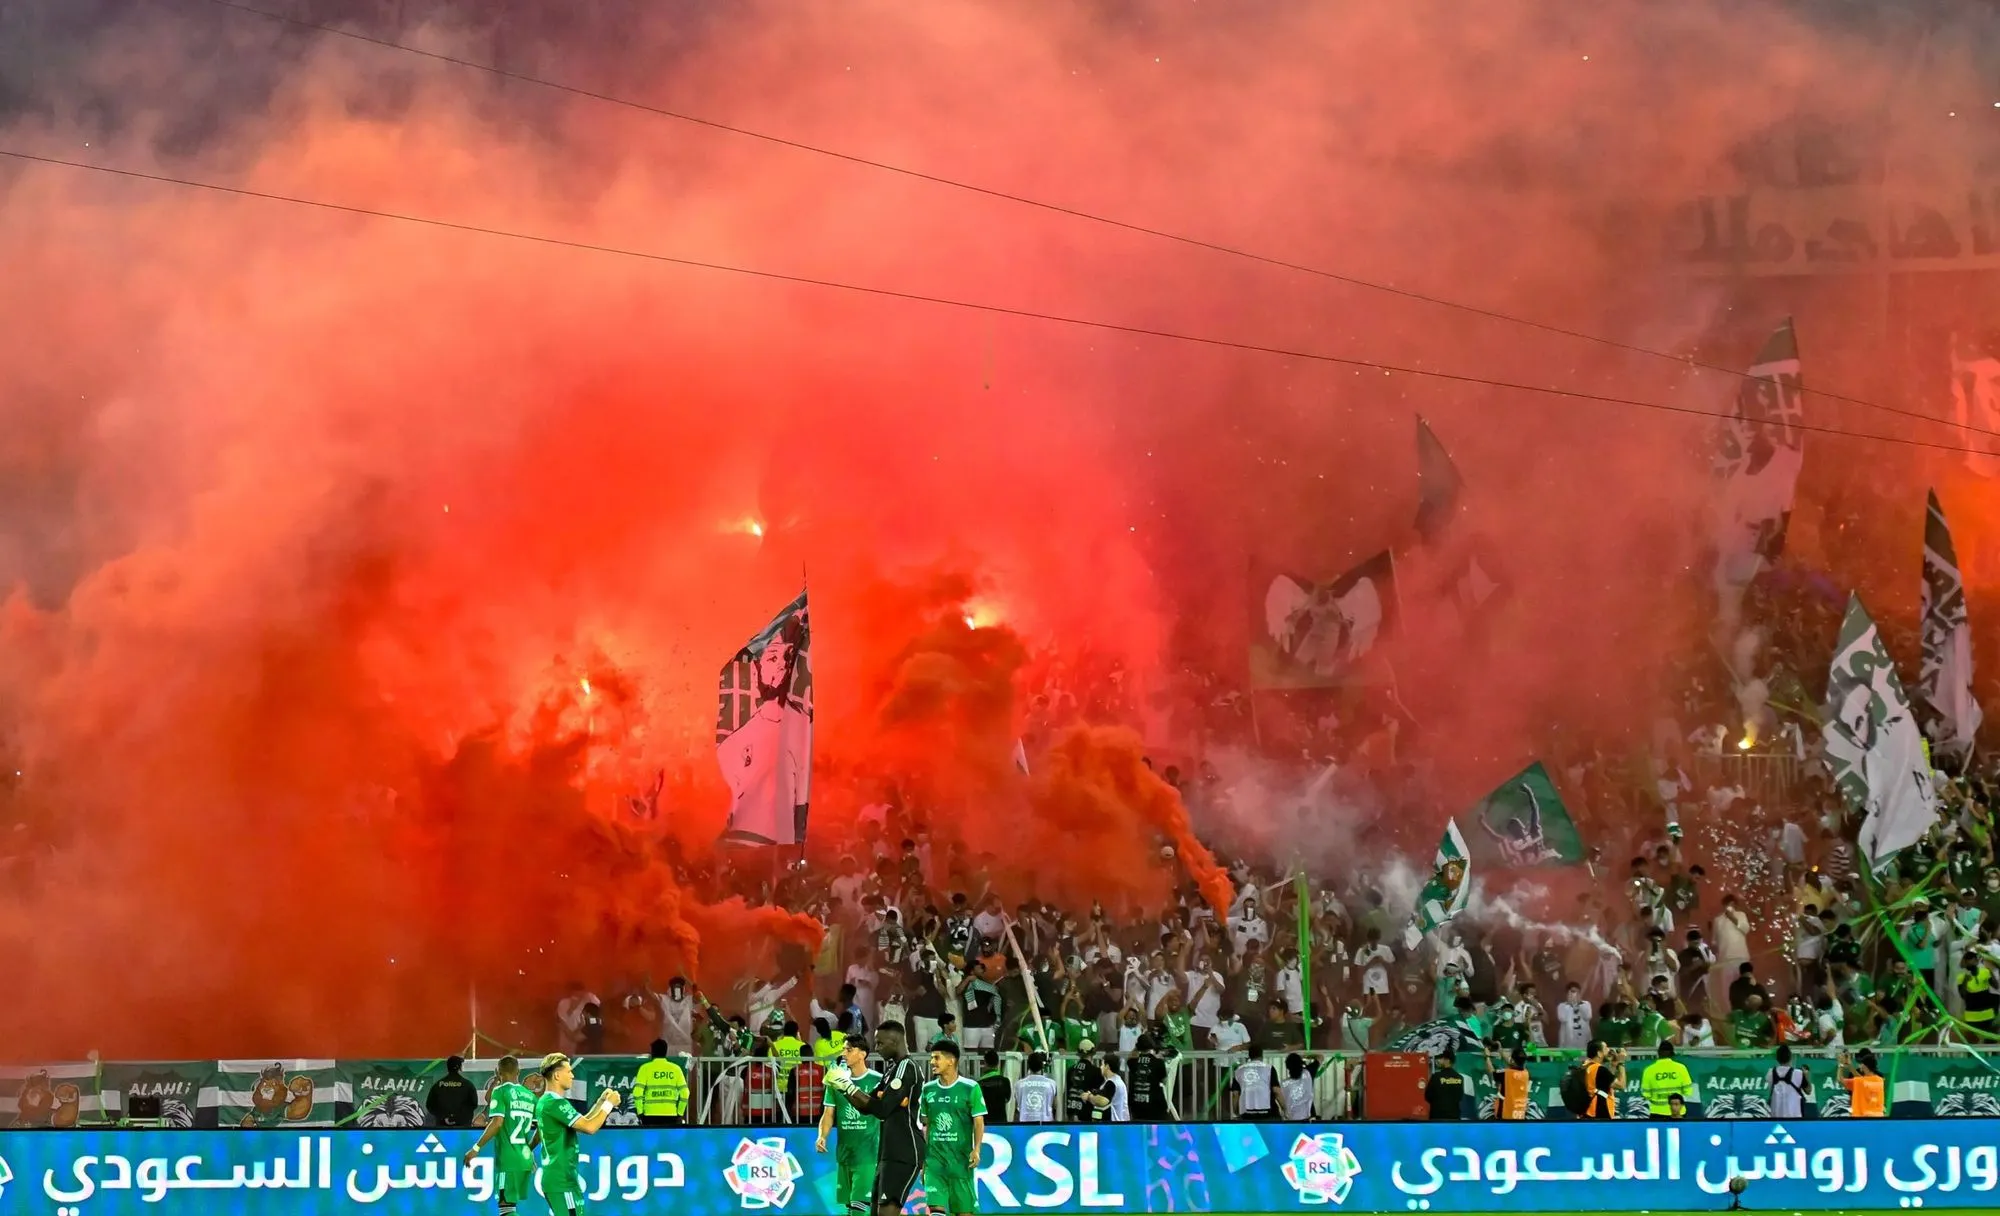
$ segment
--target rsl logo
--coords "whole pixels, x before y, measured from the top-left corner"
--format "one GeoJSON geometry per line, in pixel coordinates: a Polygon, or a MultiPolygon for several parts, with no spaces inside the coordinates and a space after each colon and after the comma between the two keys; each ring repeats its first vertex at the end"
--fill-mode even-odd
{"type": "Polygon", "coordinates": [[[798,1180],[805,1173],[796,1156],[789,1152],[782,1138],[773,1137],[762,1139],[743,1139],[738,1146],[725,1173],[725,1179],[745,1210],[782,1209],[791,1201],[798,1180]]]}
{"type": "Polygon", "coordinates": [[[1282,1168],[1283,1175],[1304,1204],[1342,1204],[1349,1196],[1362,1169],[1357,1157],[1344,1143],[1344,1135],[1338,1131],[1314,1135],[1300,1134],[1291,1146],[1288,1160],[1282,1168]]]}

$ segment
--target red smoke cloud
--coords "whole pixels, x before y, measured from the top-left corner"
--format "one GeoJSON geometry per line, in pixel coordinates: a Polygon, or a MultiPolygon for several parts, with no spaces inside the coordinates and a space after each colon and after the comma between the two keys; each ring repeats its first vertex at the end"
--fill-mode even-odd
{"type": "MultiPolygon", "coordinates": [[[[1024,644],[1090,645],[1156,687],[1169,651],[1239,663],[1248,555],[1325,571],[1407,536],[1412,411],[1424,411],[1468,475],[1468,505],[1524,587],[1502,645],[1483,660],[1430,641],[1404,653],[1406,694],[1466,794],[1511,770],[1547,718],[1639,716],[1650,659],[1669,630],[1661,577],[1692,557],[1698,421],[794,285],[33,165],[9,165],[1,231],[0,472],[14,521],[0,558],[16,583],[0,665],[18,783],[12,809],[39,860],[0,894],[0,949],[18,995],[0,1013],[10,1056],[438,1052],[462,1038],[467,987],[538,1010],[564,982],[689,969],[722,984],[770,937],[809,944],[812,926],[677,888],[662,858],[712,842],[725,800],[711,760],[715,672],[805,577],[813,595],[819,751],[816,846],[837,850],[869,783],[900,776],[929,801],[935,829],[999,857],[1003,887],[1160,897],[1153,833],[1169,836],[1213,903],[1227,897],[1132,738],[1093,731],[1061,739],[1033,779],[1010,776],[1024,644]],[[620,801],[666,770],[664,830],[621,824],[620,801]],[[1006,629],[967,629],[956,618],[979,595],[1002,608],[1006,629]]],[[[1144,21],[983,5],[793,7],[537,50],[532,70],[798,138],[1663,347],[1707,334],[1723,294],[1658,275],[1650,242],[1605,247],[1599,219],[1612,203],[1676,201],[1733,145],[1830,82],[1861,95],[1900,70],[1866,39],[1739,7],[1515,3],[1159,10],[1144,21]]],[[[1646,359],[539,90],[336,39],[306,45],[268,103],[222,108],[184,138],[191,64],[267,54],[280,31],[241,15],[148,12],[84,54],[80,89],[114,84],[130,123],[109,134],[59,92],[0,145],[474,225],[1256,343],[1720,407],[1734,387],[1646,359]]],[[[439,25],[409,36],[485,59],[487,40],[439,25]]]]}

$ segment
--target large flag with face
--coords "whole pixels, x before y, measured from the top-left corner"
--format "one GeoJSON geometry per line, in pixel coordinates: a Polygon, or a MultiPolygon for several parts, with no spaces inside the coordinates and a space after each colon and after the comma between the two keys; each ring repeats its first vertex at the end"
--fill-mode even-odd
{"type": "Polygon", "coordinates": [[[2000,440],[1991,432],[2000,432],[2000,330],[1952,335],[1950,350],[1950,386],[1955,421],[1963,429],[1960,445],[1968,449],[1964,461],[1975,474],[1984,477],[2000,477],[2000,440]]]}
{"type": "Polygon", "coordinates": [[[1478,829],[1477,846],[1482,859],[1490,858],[1503,865],[1515,867],[1582,864],[1586,856],[1579,834],[1546,769],[1537,761],[1495,789],[1471,812],[1478,829]]]}
{"type": "Polygon", "coordinates": [[[1864,816],[1857,843],[1872,868],[1879,868],[1890,856],[1920,840],[1940,818],[1938,800],[1922,738],[1908,701],[1876,627],[1857,597],[1851,595],[1829,677],[1823,736],[1827,764],[1842,795],[1864,816]]]}
{"type": "Polygon", "coordinates": [[[725,841],[757,845],[796,845],[804,842],[808,811],[813,713],[807,597],[804,591],[743,646],[721,671],[717,734],[717,760],[733,795],[725,841]]]}
{"type": "Polygon", "coordinates": [[[1283,573],[1269,573],[1252,578],[1251,678],[1254,686],[1262,688],[1334,687],[1347,682],[1357,664],[1386,641],[1396,626],[1399,614],[1393,557],[1385,550],[1332,580],[1322,582],[1283,573]]]}
{"type": "Polygon", "coordinates": [[[1782,552],[1803,457],[1801,366],[1792,324],[1788,317],[1769,337],[1740,385],[1735,408],[1719,427],[1715,467],[1719,485],[1714,513],[1717,586],[1742,588],[1782,552]]]}
{"type": "Polygon", "coordinates": [[[1932,712],[1931,737],[1942,752],[1956,757],[1968,754],[1984,715],[1972,692],[1973,664],[1968,612],[1962,579],[1947,524],[1934,490],[1929,494],[1924,539],[1922,603],[1922,662],[1919,693],[1932,712]]]}
{"type": "Polygon", "coordinates": [[[1454,820],[1450,820],[1436,852],[1431,876],[1419,893],[1414,912],[1404,932],[1405,947],[1414,949],[1426,934],[1453,919],[1464,909],[1471,891],[1471,863],[1465,840],[1454,820]]]}

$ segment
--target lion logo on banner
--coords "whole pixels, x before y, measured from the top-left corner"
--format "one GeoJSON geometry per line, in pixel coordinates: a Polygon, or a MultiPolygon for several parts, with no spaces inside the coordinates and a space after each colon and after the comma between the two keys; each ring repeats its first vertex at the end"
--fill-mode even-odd
{"type": "Polygon", "coordinates": [[[243,1114],[238,1126],[246,1128],[271,1125],[280,1122],[301,1122],[311,1118],[316,1084],[311,1077],[301,1074],[287,1078],[284,1066],[277,1062],[262,1069],[251,1091],[251,1109],[243,1114]]]}

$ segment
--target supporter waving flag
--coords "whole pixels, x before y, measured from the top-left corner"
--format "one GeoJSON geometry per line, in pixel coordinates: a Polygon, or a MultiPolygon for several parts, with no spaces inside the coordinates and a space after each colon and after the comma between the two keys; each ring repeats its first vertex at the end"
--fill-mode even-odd
{"type": "Polygon", "coordinates": [[[1939,819],[1939,805],[1931,770],[1912,710],[1876,627],[1857,596],[1851,595],[1831,668],[1823,717],[1826,763],[1844,797],[1864,817],[1857,842],[1871,869],[1879,869],[1895,853],[1921,840],[1939,819]]]}
{"type": "Polygon", "coordinates": [[[1928,497],[1923,553],[1922,620],[1922,662],[1919,693],[1933,715],[1929,734],[1941,752],[1962,761],[1970,752],[1983,715],[1973,692],[1973,657],[1966,596],[1952,541],[1937,495],[1933,490],[1928,497]]]}
{"type": "Polygon", "coordinates": [[[725,840],[752,845],[796,845],[804,843],[808,810],[813,715],[807,594],[803,591],[724,665],[720,678],[717,754],[721,771],[733,794],[725,840]]]}
{"type": "Polygon", "coordinates": [[[1426,934],[1459,915],[1466,905],[1471,889],[1470,859],[1465,840],[1455,821],[1450,820],[1437,848],[1432,875],[1418,894],[1415,909],[1404,934],[1406,947],[1414,949],[1426,934]]]}

